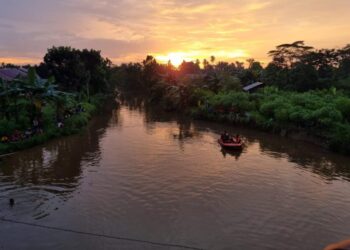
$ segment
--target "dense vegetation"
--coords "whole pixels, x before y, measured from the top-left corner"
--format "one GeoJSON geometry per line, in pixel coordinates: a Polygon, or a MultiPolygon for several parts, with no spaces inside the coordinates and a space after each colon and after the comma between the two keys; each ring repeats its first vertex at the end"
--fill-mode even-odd
{"type": "Polygon", "coordinates": [[[199,62],[184,62],[177,68],[170,64],[159,64],[152,56],[148,56],[142,63],[123,64],[113,69],[114,76],[117,80],[119,88],[125,91],[131,91],[146,94],[150,102],[161,103],[166,110],[172,110],[187,111],[195,117],[241,124],[249,124],[256,127],[286,134],[301,132],[306,136],[316,138],[322,141],[332,149],[350,155],[350,100],[349,96],[350,88],[350,44],[341,49],[322,49],[318,50],[305,45],[303,41],[298,41],[293,43],[278,45],[276,49],[269,52],[272,60],[265,68],[258,62],[253,59],[247,60],[247,65],[240,62],[231,63],[223,62],[215,62],[215,57],[199,62]],[[262,81],[266,87],[253,93],[243,92],[243,87],[257,81],[262,81]]]}
{"type": "MultiPolygon", "coordinates": [[[[315,49],[301,41],[280,45],[268,53],[273,60],[265,67],[253,59],[248,59],[246,64],[239,62],[232,63],[216,62],[214,55],[208,60],[189,62],[184,62],[177,68],[170,63],[160,64],[150,55],[141,63],[133,63],[112,67],[111,62],[101,56],[100,51],[90,50],[79,50],[68,47],[54,47],[49,49],[41,64],[33,68],[28,67],[28,76],[10,81],[0,80],[0,153],[8,152],[35,144],[60,135],[76,132],[87,122],[91,114],[108,93],[114,93],[115,82],[120,90],[146,95],[149,102],[161,104],[166,110],[187,112],[194,117],[238,124],[248,124],[252,126],[285,134],[301,133],[307,137],[312,137],[322,141],[332,149],[346,154],[350,154],[350,44],[340,49],[315,49]],[[257,81],[264,82],[264,88],[250,93],[243,91],[243,87],[257,81]]],[[[1,67],[17,67],[14,65],[4,65],[1,67]]]]}
{"type": "MultiPolygon", "coordinates": [[[[20,77],[10,80],[0,79],[0,154],[5,153],[35,145],[54,137],[78,132],[88,121],[94,111],[98,108],[109,93],[113,93],[114,88],[111,84],[110,75],[110,61],[102,57],[99,51],[91,50],[78,50],[67,47],[54,47],[49,49],[44,58],[44,62],[37,67],[27,67],[28,73],[26,77],[20,77]]],[[[4,65],[1,67],[17,67],[14,65],[4,65]]]]}

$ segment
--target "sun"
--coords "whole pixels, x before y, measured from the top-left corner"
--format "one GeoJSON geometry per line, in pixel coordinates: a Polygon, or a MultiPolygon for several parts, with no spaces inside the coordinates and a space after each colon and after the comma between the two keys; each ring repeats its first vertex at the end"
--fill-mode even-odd
{"type": "Polygon", "coordinates": [[[193,59],[187,56],[186,53],[182,52],[172,52],[165,55],[160,55],[156,56],[156,59],[164,63],[167,63],[168,61],[172,62],[170,63],[176,67],[177,67],[184,61],[192,61],[193,59]]]}
{"type": "Polygon", "coordinates": [[[169,53],[168,56],[169,59],[174,66],[177,67],[185,60],[184,54],[179,52],[175,53],[169,53]]]}

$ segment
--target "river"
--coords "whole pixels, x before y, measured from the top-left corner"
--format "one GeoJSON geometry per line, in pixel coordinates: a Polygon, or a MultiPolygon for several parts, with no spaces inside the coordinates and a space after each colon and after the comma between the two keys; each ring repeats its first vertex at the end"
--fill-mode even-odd
{"type": "MultiPolygon", "coordinates": [[[[17,221],[79,231],[208,249],[293,249],[318,250],[330,243],[350,237],[350,158],[334,154],[312,145],[249,129],[213,123],[194,121],[172,114],[165,114],[156,108],[143,107],[136,98],[111,111],[101,112],[81,134],[54,140],[44,145],[19,152],[0,161],[0,217],[17,221]],[[223,151],[216,141],[222,130],[241,134],[247,144],[242,152],[223,151]],[[9,206],[8,198],[12,198],[16,201],[13,207],[9,206]]],[[[58,231],[26,225],[0,221],[0,249],[175,249],[179,248],[58,231]]]]}

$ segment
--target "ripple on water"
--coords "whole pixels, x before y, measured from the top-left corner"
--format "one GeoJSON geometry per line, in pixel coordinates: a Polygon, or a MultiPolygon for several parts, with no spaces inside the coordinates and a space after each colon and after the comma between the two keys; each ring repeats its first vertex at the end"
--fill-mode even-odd
{"type": "MultiPolygon", "coordinates": [[[[60,226],[80,230],[197,246],[212,249],[319,249],[330,242],[342,239],[350,229],[350,183],[345,179],[350,175],[346,165],[348,158],[341,158],[306,145],[299,148],[282,138],[253,131],[209,123],[194,123],[137,109],[131,110],[123,106],[109,121],[102,117],[89,127],[84,135],[64,138],[47,145],[19,153],[17,159],[9,159],[4,162],[4,168],[0,168],[0,196],[5,198],[0,201],[0,212],[7,217],[30,221],[35,220],[53,226],[60,226]],[[215,143],[219,133],[224,130],[234,133],[238,131],[247,142],[243,152],[226,152],[215,143]],[[16,205],[11,209],[8,205],[7,197],[15,197],[16,205]]],[[[93,240],[75,235],[65,235],[20,228],[15,229],[30,235],[27,239],[30,244],[39,248],[46,246],[58,249],[84,248],[89,249],[103,248],[112,249],[117,245],[120,249],[148,249],[144,246],[98,239],[93,240]]],[[[0,228],[0,235],[12,237],[13,242],[20,242],[22,235],[8,235],[12,227],[0,228]]],[[[19,247],[7,242],[6,246],[19,247]]]]}

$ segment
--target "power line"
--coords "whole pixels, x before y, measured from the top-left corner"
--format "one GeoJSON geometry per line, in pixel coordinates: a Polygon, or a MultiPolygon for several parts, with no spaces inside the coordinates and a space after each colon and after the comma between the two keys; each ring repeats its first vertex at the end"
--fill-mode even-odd
{"type": "Polygon", "coordinates": [[[0,155],[0,159],[14,154],[16,153],[7,153],[9,154],[4,154],[0,155]]]}
{"type": "Polygon", "coordinates": [[[177,244],[163,243],[153,241],[143,240],[125,237],[116,236],[101,234],[86,232],[69,229],[62,228],[50,226],[48,226],[32,223],[20,221],[9,219],[4,218],[0,218],[1,221],[11,223],[18,224],[35,227],[58,231],[74,233],[79,234],[105,238],[118,240],[134,242],[152,245],[154,245],[166,247],[172,247],[185,249],[198,250],[205,250],[202,248],[200,248],[189,246],[177,244]]]}

